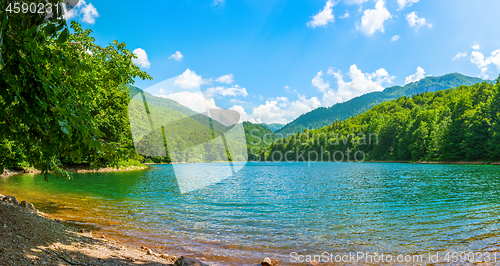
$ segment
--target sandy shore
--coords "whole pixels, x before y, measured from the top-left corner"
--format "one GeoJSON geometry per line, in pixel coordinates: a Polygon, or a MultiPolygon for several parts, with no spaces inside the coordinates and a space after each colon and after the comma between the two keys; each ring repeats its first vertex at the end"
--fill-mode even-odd
{"type": "Polygon", "coordinates": [[[0,265],[121,265],[205,265],[191,258],[177,257],[169,254],[157,253],[146,247],[137,248],[126,247],[118,241],[91,231],[73,226],[58,220],[53,220],[43,213],[36,210],[33,205],[25,202],[19,203],[14,199],[0,194],[0,265]]]}
{"type": "MultiPolygon", "coordinates": [[[[112,167],[108,167],[96,169],[87,169],[83,167],[79,166],[75,167],[62,167],[64,170],[75,173],[101,172],[113,172],[128,171],[143,170],[148,168],[150,167],[145,165],[141,167],[135,166],[123,167],[116,169],[118,168],[112,167]]],[[[33,173],[37,174],[42,172],[41,171],[36,169],[28,168],[25,168],[21,169],[4,169],[3,175],[1,173],[0,177],[3,177],[18,174],[29,173],[33,173]]]]}

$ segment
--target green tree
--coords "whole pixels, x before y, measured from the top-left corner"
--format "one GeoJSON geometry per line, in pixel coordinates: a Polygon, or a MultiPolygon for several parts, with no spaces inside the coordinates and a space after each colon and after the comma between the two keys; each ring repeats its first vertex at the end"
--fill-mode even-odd
{"type": "MultiPolygon", "coordinates": [[[[44,14],[12,13],[3,12],[7,7],[8,1],[1,1],[0,6],[0,81],[0,137],[21,149],[27,161],[47,175],[50,170],[58,175],[70,176],[67,172],[60,170],[61,159],[79,163],[87,158],[93,167],[105,162],[116,163],[120,157],[119,148],[114,141],[120,139],[118,131],[123,130],[123,119],[107,120],[106,111],[113,108],[113,104],[124,105],[124,97],[119,97],[116,103],[113,97],[122,93],[123,85],[133,82],[134,77],[151,78],[130,61],[135,56],[121,43],[115,42],[105,48],[95,45],[89,30],[83,31],[76,22],[71,23],[74,33],[70,33],[65,21],[54,17],[47,19],[44,14]]],[[[57,5],[59,0],[35,1],[57,5]]],[[[111,117],[118,117],[111,113],[111,117]]],[[[2,170],[5,165],[0,165],[2,170]]]]}

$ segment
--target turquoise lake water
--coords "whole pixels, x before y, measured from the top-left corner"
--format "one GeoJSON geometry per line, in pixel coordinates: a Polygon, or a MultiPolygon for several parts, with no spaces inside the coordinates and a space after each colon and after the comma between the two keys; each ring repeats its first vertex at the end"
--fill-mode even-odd
{"type": "MultiPolygon", "coordinates": [[[[416,254],[441,251],[496,251],[500,244],[500,167],[491,165],[430,165],[387,163],[249,163],[240,171],[219,183],[194,192],[180,194],[172,165],[155,165],[145,171],[76,174],[72,180],[51,178],[47,184],[40,175],[20,175],[0,179],[0,192],[33,202],[37,207],[53,216],[83,224],[90,224],[111,235],[132,243],[145,243],[179,254],[189,254],[212,261],[219,261],[219,265],[252,265],[267,256],[276,257],[286,263],[290,258],[290,252],[305,254],[364,252],[374,252],[390,254],[416,254]]],[[[210,164],[210,168],[215,171],[218,164],[210,164]]]]}

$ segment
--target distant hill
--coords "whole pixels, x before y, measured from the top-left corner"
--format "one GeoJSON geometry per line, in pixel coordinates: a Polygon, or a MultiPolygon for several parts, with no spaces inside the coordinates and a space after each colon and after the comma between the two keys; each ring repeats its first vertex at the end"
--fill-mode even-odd
{"type": "Polygon", "coordinates": [[[307,128],[312,129],[321,128],[332,123],[337,120],[344,120],[348,118],[362,113],[368,110],[372,107],[380,103],[396,99],[402,96],[409,96],[425,92],[433,92],[456,87],[462,85],[470,85],[483,82],[481,78],[470,77],[457,73],[453,73],[437,77],[430,76],[404,86],[395,86],[387,88],[379,92],[371,92],[342,103],[339,103],[327,108],[321,107],[302,115],[275,132],[277,134],[285,135],[300,132],[307,128]]]}
{"type": "Polygon", "coordinates": [[[270,129],[271,131],[275,132],[285,126],[285,124],[274,123],[270,124],[262,123],[261,125],[266,127],[270,129]]]}

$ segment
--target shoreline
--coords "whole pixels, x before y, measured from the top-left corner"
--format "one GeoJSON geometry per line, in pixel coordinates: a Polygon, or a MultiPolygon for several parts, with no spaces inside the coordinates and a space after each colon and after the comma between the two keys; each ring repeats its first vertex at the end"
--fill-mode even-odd
{"type": "MultiPolygon", "coordinates": [[[[148,164],[140,167],[138,166],[132,166],[116,168],[114,167],[101,167],[97,169],[87,169],[82,166],[78,167],[73,167],[69,166],[61,167],[61,169],[74,173],[85,173],[108,172],[122,172],[131,171],[144,170],[149,168],[148,164]]],[[[14,175],[31,173],[32,174],[39,174],[42,172],[36,169],[30,168],[22,168],[18,169],[4,168],[3,174],[0,174],[0,177],[6,177],[14,175]]]]}
{"type": "Polygon", "coordinates": [[[0,194],[0,240],[0,262],[10,265],[139,265],[193,265],[206,266],[207,264],[197,259],[157,252],[145,246],[136,247],[128,243],[124,243],[117,239],[72,223],[51,218],[48,214],[39,211],[31,204],[23,200],[20,204],[15,197],[0,194]]]}
{"type": "Polygon", "coordinates": [[[434,164],[455,165],[500,165],[500,162],[495,162],[475,161],[413,161],[415,162],[409,161],[396,161],[388,160],[390,161],[373,160],[369,160],[371,161],[366,161],[364,162],[373,163],[399,163],[420,164],[434,164]]]}
{"type": "Polygon", "coordinates": [[[395,163],[418,164],[432,164],[455,165],[500,165],[500,161],[496,162],[480,161],[405,161],[385,160],[387,161],[381,160],[366,160],[358,162],[352,161],[337,161],[339,162],[333,161],[249,161],[247,162],[256,163],[260,162],[269,163],[294,163],[298,162],[305,163],[329,163],[327,162],[336,163],[395,163]]]}

